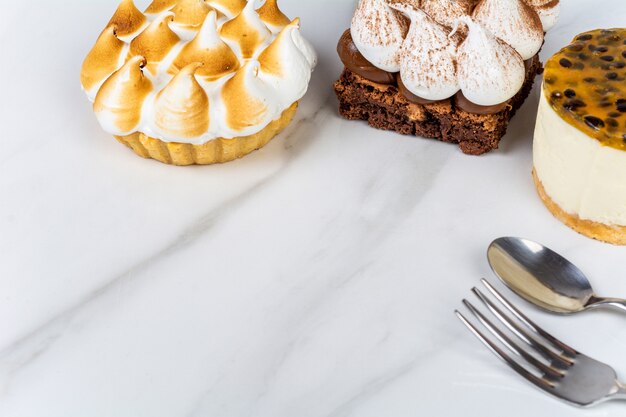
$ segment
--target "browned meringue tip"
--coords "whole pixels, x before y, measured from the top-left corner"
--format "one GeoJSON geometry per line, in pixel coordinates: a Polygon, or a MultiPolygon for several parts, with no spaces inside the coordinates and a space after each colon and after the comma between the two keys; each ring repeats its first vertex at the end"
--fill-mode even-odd
{"type": "Polygon", "coordinates": [[[204,64],[198,75],[207,81],[213,81],[233,72],[237,70],[240,66],[239,60],[235,54],[226,43],[221,40],[217,32],[216,11],[211,11],[207,16],[203,25],[195,38],[182,49],[174,61],[168,72],[171,74],[175,74],[182,68],[194,62],[200,62],[204,64]]]}
{"type": "Polygon", "coordinates": [[[148,24],[146,16],[136,7],[133,0],[122,0],[116,11],[107,26],[115,26],[117,30],[116,33],[119,38],[123,38],[134,34],[143,29],[148,24]]]}
{"type": "Polygon", "coordinates": [[[82,65],[81,72],[81,85],[86,91],[90,90],[97,85],[102,82],[117,70],[123,49],[125,44],[116,35],[116,26],[112,25],[104,30],[98,38],[94,46],[88,54],[82,65]]]}
{"type": "Polygon", "coordinates": [[[172,49],[181,39],[169,28],[169,23],[173,21],[174,16],[174,12],[165,12],[156,19],[137,37],[131,43],[129,52],[130,56],[138,55],[145,56],[147,63],[147,69],[155,76],[158,65],[168,54],[172,49]]]}
{"type": "Polygon", "coordinates": [[[209,5],[202,0],[179,0],[172,10],[175,15],[174,22],[183,28],[192,29],[198,29],[203,23],[207,15],[212,9],[209,5]]]}
{"type": "Polygon", "coordinates": [[[232,18],[238,15],[245,7],[248,1],[244,0],[204,0],[207,4],[222,14],[227,16],[228,18],[232,18]]]}
{"type": "Polygon", "coordinates": [[[280,48],[285,38],[292,29],[300,29],[300,19],[296,18],[283,28],[270,45],[259,55],[258,60],[260,64],[260,69],[265,73],[277,76],[283,75],[284,73],[280,52],[280,48]]]}
{"type": "Polygon", "coordinates": [[[277,0],[266,0],[265,2],[257,11],[262,21],[270,26],[279,27],[284,27],[290,23],[290,19],[282,12],[278,6],[277,0]]]}
{"type": "Polygon", "coordinates": [[[270,30],[265,26],[254,9],[254,1],[251,0],[241,12],[233,19],[223,24],[220,30],[220,34],[222,38],[238,43],[240,48],[243,59],[251,59],[256,51],[271,34],[270,30]],[[257,19],[257,27],[248,19],[257,19]]]}
{"type": "Polygon", "coordinates": [[[225,83],[221,93],[222,99],[227,111],[226,122],[228,127],[236,131],[240,131],[260,123],[266,117],[268,109],[265,103],[261,100],[251,95],[246,82],[246,76],[250,71],[256,79],[259,74],[259,64],[253,60],[248,62],[236,72],[235,76],[231,78],[225,83]]]}
{"type": "Polygon", "coordinates": [[[178,0],[153,0],[151,4],[145,9],[144,14],[157,14],[166,11],[171,10],[178,2],[178,0]]]}
{"type": "Polygon", "coordinates": [[[158,128],[169,136],[181,138],[190,138],[199,137],[209,129],[209,99],[205,91],[195,77],[196,70],[204,65],[198,62],[193,62],[182,69],[168,84],[163,90],[158,93],[155,102],[155,123],[158,128]]]}
{"type": "Polygon", "coordinates": [[[93,105],[94,110],[99,117],[103,117],[113,123],[119,134],[130,133],[134,131],[140,123],[143,103],[153,88],[152,83],[143,73],[142,67],[146,65],[146,59],[142,56],[135,56],[130,59],[117,71],[104,82],[97,95],[93,105]]]}

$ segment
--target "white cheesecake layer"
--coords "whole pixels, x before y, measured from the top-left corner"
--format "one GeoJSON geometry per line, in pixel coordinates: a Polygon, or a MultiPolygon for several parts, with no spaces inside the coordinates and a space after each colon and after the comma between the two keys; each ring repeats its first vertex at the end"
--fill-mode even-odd
{"type": "Polygon", "coordinates": [[[603,145],[597,140],[587,135],[562,119],[555,111],[542,92],[534,138],[534,166],[538,177],[541,181],[549,197],[565,211],[580,218],[612,226],[626,226],[626,152],[603,145]]]}

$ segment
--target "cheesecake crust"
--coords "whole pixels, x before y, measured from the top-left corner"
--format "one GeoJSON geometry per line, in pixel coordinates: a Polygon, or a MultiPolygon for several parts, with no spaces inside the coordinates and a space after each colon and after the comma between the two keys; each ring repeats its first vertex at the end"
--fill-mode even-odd
{"type": "Polygon", "coordinates": [[[582,219],[576,215],[567,213],[555,202],[551,198],[547,193],[541,181],[538,177],[535,170],[533,168],[533,177],[538,193],[544,204],[553,215],[555,217],[570,228],[583,235],[600,241],[617,245],[626,245],[626,226],[613,226],[582,219]]]}

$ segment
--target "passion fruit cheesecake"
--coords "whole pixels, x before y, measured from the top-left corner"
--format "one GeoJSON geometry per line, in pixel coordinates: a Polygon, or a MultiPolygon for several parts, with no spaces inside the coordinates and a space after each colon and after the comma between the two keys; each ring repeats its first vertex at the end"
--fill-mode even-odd
{"type": "Polygon", "coordinates": [[[585,236],[615,244],[626,245],[626,29],[596,30],[580,34],[568,45],[546,62],[543,88],[534,139],[534,179],[540,196],[551,213],[568,226],[585,236]]]}

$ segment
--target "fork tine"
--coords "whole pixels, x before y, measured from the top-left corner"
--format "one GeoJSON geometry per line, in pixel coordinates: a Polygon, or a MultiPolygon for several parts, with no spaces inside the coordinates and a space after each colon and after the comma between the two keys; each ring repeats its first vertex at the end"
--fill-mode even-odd
{"type": "Polygon", "coordinates": [[[534,375],[514,360],[480,331],[471,323],[456,309],[455,314],[468,329],[493,353],[521,376],[540,388],[544,390],[550,390],[554,386],[547,381],[534,375]]]}
{"type": "Polygon", "coordinates": [[[467,300],[463,300],[463,303],[483,325],[507,347],[514,353],[520,356],[528,363],[536,368],[544,374],[544,376],[557,379],[563,376],[562,372],[543,363],[523,349],[514,342],[488,319],[476,308],[467,300]]]}
{"type": "Polygon", "coordinates": [[[529,334],[519,325],[501,310],[477,288],[473,288],[472,291],[485,305],[507,328],[539,353],[546,359],[562,367],[568,367],[572,365],[571,360],[558,354],[547,347],[529,334]]]}
{"type": "Polygon", "coordinates": [[[559,340],[545,331],[533,322],[511,303],[499,292],[485,279],[480,280],[493,296],[499,300],[508,310],[530,329],[552,344],[555,347],[561,350],[571,358],[569,359],[574,359],[578,355],[577,351],[559,340]]]}

